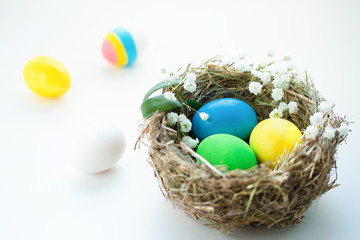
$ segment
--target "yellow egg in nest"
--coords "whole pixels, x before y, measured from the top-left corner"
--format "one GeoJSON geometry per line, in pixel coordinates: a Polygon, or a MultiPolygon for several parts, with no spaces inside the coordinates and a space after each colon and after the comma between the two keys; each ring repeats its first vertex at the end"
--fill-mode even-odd
{"type": "Polygon", "coordinates": [[[280,156],[284,154],[289,153],[293,150],[296,144],[302,135],[299,129],[291,122],[287,120],[279,118],[271,118],[262,121],[256,125],[252,132],[250,136],[249,144],[255,153],[256,156],[259,163],[269,162],[269,166],[273,168],[276,164],[280,156]]]}

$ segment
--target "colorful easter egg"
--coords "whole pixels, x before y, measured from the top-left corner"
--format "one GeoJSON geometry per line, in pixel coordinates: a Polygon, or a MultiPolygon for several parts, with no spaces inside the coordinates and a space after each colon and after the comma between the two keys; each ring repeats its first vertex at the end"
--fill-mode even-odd
{"type": "Polygon", "coordinates": [[[246,170],[257,164],[256,157],[253,151],[247,143],[241,139],[235,136],[227,134],[216,134],[208,137],[203,140],[199,145],[197,149],[197,153],[206,159],[210,163],[215,166],[218,165],[227,165],[227,170],[240,169],[246,170]]]}
{"type": "Polygon", "coordinates": [[[137,48],[133,36],[129,31],[122,27],[117,27],[111,32],[106,36],[102,44],[102,52],[104,57],[112,64],[118,66],[127,66],[132,64],[136,60],[137,56],[137,48]]]}
{"type": "Polygon", "coordinates": [[[263,163],[269,161],[270,167],[274,167],[281,155],[290,153],[294,148],[299,139],[302,135],[300,131],[294,124],[287,120],[279,118],[272,118],[261,121],[254,129],[251,134],[249,142],[250,146],[254,151],[259,162],[263,163]]]}
{"type": "Polygon", "coordinates": [[[198,111],[194,116],[192,120],[192,131],[195,136],[201,140],[205,139],[207,137],[212,135],[221,133],[230,134],[238,137],[246,141],[247,141],[253,128],[257,125],[257,118],[254,110],[248,104],[241,100],[233,98],[222,98],[210,102],[201,107],[198,111]],[[205,113],[209,116],[206,120],[201,118],[201,113],[205,113]]]}
{"type": "Polygon", "coordinates": [[[37,94],[45,97],[54,98],[58,97],[64,94],[69,90],[70,86],[70,77],[65,67],[57,60],[50,57],[44,56],[39,56],[31,59],[26,63],[23,74],[24,74],[24,79],[27,85],[31,90],[37,94]]]}

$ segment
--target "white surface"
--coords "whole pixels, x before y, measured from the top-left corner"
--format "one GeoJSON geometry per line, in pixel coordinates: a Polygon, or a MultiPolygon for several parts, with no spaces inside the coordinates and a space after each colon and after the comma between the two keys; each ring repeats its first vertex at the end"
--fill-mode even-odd
{"type": "Polygon", "coordinates": [[[175,210],[163,198],[150,166],[146,161],[147,153],[145,146],[139,151],[133,151],[141,115],[139,109],[142,97],[146,90],[159,81],[161,66],[180,67],[193,60],[198,60],[220,53],[237,54],[245,52],[257,59],[265,55],[268,49],[274,49],[281,54],[291,54],[296,65],[308,70],[320,92],[331,101],[335,102],[337,112],[348,115],[354,122],[359,120],[360,40],[360,1],[179,1],[175,4],[165,1],[77,1],[67,0],[55,1],[35,0],[31,1],[1,0],[0,5],[0,228],[0,239],[70,240],[75,239],[311,239],[357,239],[360,195],[358,178],[360,166],[358,147],[359,137],[357,124],[353,124],[348,144],[340,147],[337,156],[340,187],[331,191],[314,204],[305,215],[304,223],[298,225],[290,231],[280,232],[272,230],[247,228],[228,236],[196,223],[179,210],[175,210]],[[125,154],[113,170],[97,175],[86,175],[73,170],[70,163],[71,139],[82,129],[95,123],[118,124],[126,131],[127,143],[125,154]],[[61,61],[68,70],[72,79],[72,85],[68,93],[58,100],[49,100],[35,96],[25,85],[22,75],[23,68],[27,60],[38,55],[48,55],[61,61]],[[148,37],[147,53],[133,66],[125,69],[114,69],[101,57],[100,45],[106,33],[118,25],[132,25],[142,28],[148,37]]]}

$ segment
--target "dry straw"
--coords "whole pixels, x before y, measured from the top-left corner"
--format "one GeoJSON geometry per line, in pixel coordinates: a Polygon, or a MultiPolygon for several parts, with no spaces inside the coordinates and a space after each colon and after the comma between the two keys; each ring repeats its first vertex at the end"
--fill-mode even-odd
{"type": "MultiPolygon", "coordinates": [[[[314,200],[336,186],[337,174],[335,156],[338,146],[346,138],[337,132],[334,138],[330,140],[319,136],[314,139],[304,139],[298,144],[290,155],[283,156],[274,169],[270,169],[265,163],[247,170],[235,170],[222,173],[196,161],[197,153],[181,142],[181,135],[173,128],[167,126],[165,111],[161,112],[157,111],[150,119],[144,121],[138,145],[143,137],[148,139],[150,157],[149,161],[159,182],[163,194],[175,206],[181,209],[192,218],[204,224],[226,232],[245,225],[289,228],[301,221],[305,212],[314,200]]],[[[261,94],[257,96],[249,92],[248,87],[250,82],[257,79],[249,72],[240,73],[230,65],[219,66],[210,60],[195,68],[188,66],[183,75],[190,71],[197,74],[196,82],[197,86],[196,92],[190,93],[181,88],[167,87],[162,91],[173,91],[184,103],[188,98],[204,104],[215,99],[230,97],[240,99],[248,103],[255,111],[259,121],[267,118],[276,105],[271,97],[272,83],[264,84],[261,94]]],[[[290,120],[303,132],[310,123],[309,118],[317,109],[318,104],[324,100],[314,87],[306,74],[302,80],[291,81],[290,86],[284,93],[285,102],[295,101],[300,109],[295,115],[284,114],[283,118],[290,120]]],[[[336,128],[346,120],[330,112],[324,115],[324,125],[336,128]]],[[[184,113],[190,120],[195,112],[189,107],[177,108],[177,113],[184,113]]]]}

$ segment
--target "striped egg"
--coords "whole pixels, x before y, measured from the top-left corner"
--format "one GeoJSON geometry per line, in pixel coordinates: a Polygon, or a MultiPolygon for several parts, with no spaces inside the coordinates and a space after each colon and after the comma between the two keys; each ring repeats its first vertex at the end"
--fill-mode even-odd
{"type": "Polygon", "coordinates": [[[107,35],[103,42],[102,47],[102,52],[106,60],[113,64],[117,66],[127,66],[132,64],[136,60],[137,56],[137,49],[133,37],[125,28],[121,27],[117,27],[111,32],[107,35]]]}

